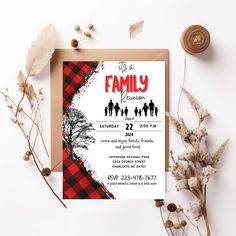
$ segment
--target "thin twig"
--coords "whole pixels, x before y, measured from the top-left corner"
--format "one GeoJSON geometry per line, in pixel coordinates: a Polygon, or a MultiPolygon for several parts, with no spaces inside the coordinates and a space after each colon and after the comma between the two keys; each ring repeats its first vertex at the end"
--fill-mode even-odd
{"type": "MultiPolygon", "coordinates": [[[[181,89],[178,100],[177,113],[178,120],[180,120],[180,114],[179,116],[180,110],[180,106],[182,94],[183,93],[182,89],[181,89]]],[[[182,86],[180,87],[184,87],[185,82],[186,78],[186,57],[184,60],[184,70],[183,75],[182,86]]],[[[184,141],[182,136],[181,135],[181,140],[183,144],[185,147],[186,149],[187,147],[184,141]]]]}
{"type": "Polygon", "coordinates": [[[28,74],[25,79],[23,87],[23,91],[22,96],[17,106],[16,112],[15,114],[16,118],[18,115],[19,109],[22,102],[26,94],[27,81],[29,77],[28,74]]]}
{"type": "Polygon", "coordinates": [[[57,198],[64,207],[67,208],[67,206],[65,204],[56,193],[46,179],[41,173],[40,167],[39,166],[34,155],[34,150],[33,150],[29,139],[28,139],[26,134],[24,130],[21,126],[21,125],[18,124],[18,126],[22,132],[24,136],[27,140],[28,144],[28,147],[32,154],[33,160],[37,168],[40,173],[40,174],[47,185],[56,198],[57,198]]]}
{"type": "MultiPolygon", "coordinates": [[[[46,146],[42,133],[41,131],[40,133],[40,129],[38,124],[34,122],[34,120],[32,118],[32,113],[31,116],[24,110],[20,111],[25,115],[26,115],[29,120],[30,118],[30,122],[31,120],[37,128],[39,132],[41,139],[42,142],[46,153],[47,155],[47,157],[49,157],[49,153],[46,146]]],[[[14,101],[10,96],[6,94],[1,91],[0,92],[0,93],[12,103],[16,108],[17,110],[17,105],[14,101]]],[[[32,111],[33,113],[33,110],[32,111]]]]}
{"type": "Polygon", "coordinates": [[[165,226],[164,217],[163,216],[162,207],[160,207],[160,213],[163,225],[167,234],[169,235],[167,236],[171,236],[165,226]]]}

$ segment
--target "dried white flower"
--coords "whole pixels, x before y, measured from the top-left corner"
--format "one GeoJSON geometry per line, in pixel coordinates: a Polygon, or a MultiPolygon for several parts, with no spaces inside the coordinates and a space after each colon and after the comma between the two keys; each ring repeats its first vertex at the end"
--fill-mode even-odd
{"type": "Polygon", "coordinates": [[[189,149],[187,149],[181,154],[177,156],[178,160],[193,161],[194,159],[194,154],[192,150],[188,148],[189,149]]]}
{"type": "Polygon", "coordinates": [[[202,169],[202,174],[206,176],[209,176],[215,173],[216,171],[216,169],[211,167],[210,165],[207,166],[202,169]]]}
{"type": "Polygon", "coordinates": [[[189,163],[188,162],[183,160],[180,160],[176,163],[178,163],[178,167],[181,172],[181,173],[185,173],[188,169],[189,167],[189,163]]]}
{"type": "Polygon", "coordinates": [[[198,127],[192,131],[192,134],[198,138],[198,139],[202,139],[203,137],[208,135],[207,131],[205,127],[198,127]]]}
{"type": "Polygon", "coordinates": [[[191,188],[198,189],[199,185],[198,187],[198,182],[196,177],[192,177],[188,179],[188,186],[191,188]]]}
{"type": "Polygon", "coordinates": [[[199,116],[199,118],[203,120],[208,117],[210,116],[210,115],[207,109],[203,108],[200,108],[198,112],[199,116]]]}
{"type": "Polygon", "coordinates": [[[203,211],[202,212],[202,207],[200,201],[194,201],[196,202],[192,202],[190,205],[190,210],[195,220],[198,221],[202,215],[203,211]]]}
{"type": "Polygon", "coordinates": [[[177,191],[179,191],[183,189],[187,189],[188,187],[188,183],[187,179],[184,179],[177,181],[176,186],[177,191]]]}
{"type": "Polygon", "coordinates": [[[179,173],[175,168],[174,170],[171,166],[170,171],[175,178],[176,180],[180,180],[183,179],[183,175],[179,173]]]}
{"type": "Polygon", "coordinates": [[[207,184],[209,181],[210,176],[215,173],[216,173],[216,169],[211,167],[210,165],[207,166],[202,169],[201,181],[203,185],[207,184]]]}

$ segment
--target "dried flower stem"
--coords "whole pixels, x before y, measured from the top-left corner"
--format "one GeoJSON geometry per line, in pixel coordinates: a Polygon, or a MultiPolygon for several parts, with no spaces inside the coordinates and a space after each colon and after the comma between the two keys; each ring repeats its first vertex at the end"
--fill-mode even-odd
{"type": "Polygon", "coordinates": [[[20,106],[26,94],[27,81],[28,81],[29,76],[27,75],[24,82],[22,95],[20,100],[18,104],[17,103],[17,107],[15,115],[17,118],[18,115],[20,106]]]}
{"type": "Polygon", "coordinates": [[[196,226],[192,221],[188,216],[188,215],[183,212],[185,211],[182,211],[182,213],[191,225],[193,225],[197,230],[200,236],[202,236],[201,232],[197,224],[196,226]]]}
{"type": "MultiPolygon", "coordinates": [[[[178,100],[177,112],[177,116],[180,121],[180,114],[179,116],[180,110],[180,106],[182,94],[183,93],[182,89],[181,89],[178,100]]],[[[186,77],[186,57],[184,60],[184,66],[183,77],[182,86],[183,88],[185,83],[186,77]]],[[[185,147],[186,148],[187,148],[185,143],[183,139],[183,137],[181,137],[181,140],[183,144],[185,147]]]]}
{"type": "MultiPolygon", "coordinates": [[[[183,90],[181,89],[178,100],[177,112],[177,116],[179,120],[180,118],[180,114],[179,116],[180,109],[180,105],[181,99],[183,92],[183,90]]],[[[183,77],[182,86],[180,87],[184,87],[185,82],[186,78],[186,57],[184,60],[184,68],[183,77]]]]}
{"type": "Polygon", "coordinates": [[[31,133],[34,127],[36,127],[40,134],[40,129],[36,121],[37,115],[38,112],[36,111],[40,108],[37,106],[37,108],[35,110],[34,118],[30,117],[23,109],[24,114],[29,118],[32,123],[29,133],[29,135],[27,135],[27,134],[21,123],[18,119],[18,114],[17,110],[19,110],[20,105],[24,98],[24,96],[21,97],[20,101],[17,106],[12,99],[6,94],[0,91],[0,95],[1,93],[7,101],[10,100],[12,104],[16,107],[16,112],[13,111],[13,109],[10,109],[11,113],[12,113],[14,118],[14,122],[19,128],[25,138],[26,139],[29,150],[32,154],[33,162],[35,163],[36,167],[46,184],[54,195],[65,208],[68,208],[56,193],[51,186],[45,177],[41,174],[41,170],[39,166],[40,163],[41,167],[42,165],[38,158],[34,149],[34,146],[36,141],[34,139],[33,146],[31,143],[31,133]]]}
{"type": "Polygon", "coordinates": [[[162,207],[160,207],[160,213],[163,225],[167,234],[169,235],[167,236],[171,236],[165,226],[165,223],[162,210],[162,207]]]}
{"type": "MultiPolygon", "coordinates": [[[[42,132],[42,128],[41,127],[41,131],[39,126],[38,123],[36,123],[32,117],[33,113],[32,114],[31,116],[24,110],[20,111],[29,119],[30,119],[31,123],[32,121],[33,123],[37,129],[40,135],[42,143],[44,147],[44,149],[47,155],[48,158],[49,156],[49,154],[44,140],[42,132]]],[[[1,94],[12,103],[13,106],[16,107],[16,111],[18,106],[10,96],[1,91],[0,90],[0,94],[1,94]]],[[[39,110],[39,114],[41,114],[40,112],[40,108],[39,110]]],[[[31,111],[33,112],[33,110],[31,111]]],[[[42,124],[42,121],[41,122],[42,124]]]]}

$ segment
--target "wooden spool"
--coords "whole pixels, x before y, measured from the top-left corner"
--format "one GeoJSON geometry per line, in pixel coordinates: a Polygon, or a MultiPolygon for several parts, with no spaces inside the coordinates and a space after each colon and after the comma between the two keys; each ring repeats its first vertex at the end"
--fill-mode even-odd
{"type": "Polygon", "coordinates": [[[181,37],[181,44],[184,50],[188,53],[193,54],[200,53],[204,51],[209,47],[210,41],[210,35],[207,29],[200,25],[191,25],[193,26],[189,26],[183,33],[181,37]]]}

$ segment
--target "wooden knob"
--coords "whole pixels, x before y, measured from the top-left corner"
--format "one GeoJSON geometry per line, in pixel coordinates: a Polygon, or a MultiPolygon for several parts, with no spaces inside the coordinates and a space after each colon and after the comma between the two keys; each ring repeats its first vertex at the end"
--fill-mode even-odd
{"type": "Polygon", "coordinates": [[[184,50],[188,53],[193,54],[200,53],[206,50],[208,47],[210,43],[210,35],[207,29],[200,25],[191,25],[193,26],[189,26],[183,33],[181,37],[181,44],[184,50]]]}

